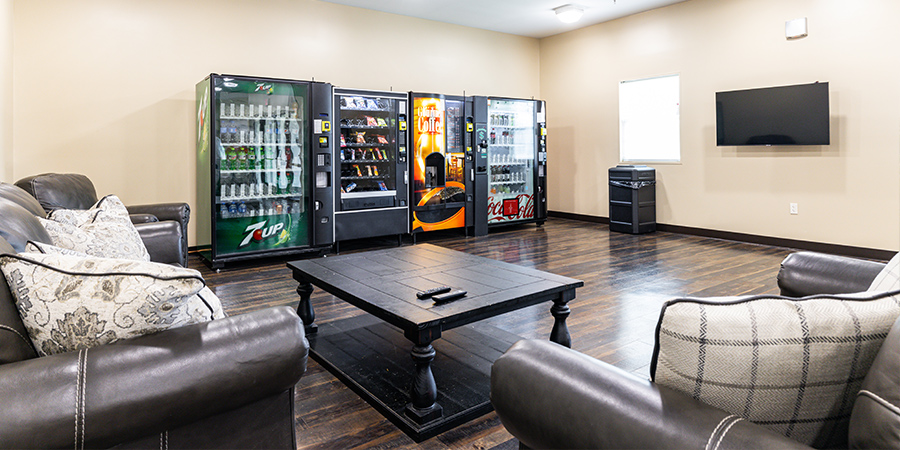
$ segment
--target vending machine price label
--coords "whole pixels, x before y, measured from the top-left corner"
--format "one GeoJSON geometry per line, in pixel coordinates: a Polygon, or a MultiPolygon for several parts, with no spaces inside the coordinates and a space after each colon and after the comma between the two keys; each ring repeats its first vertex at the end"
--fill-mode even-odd
{"type": "Polygon", "coordinates": [[[399,121],[399,129],[400,131],[404,131],[408,128],[407,127],[406,121],[399,121]]]}

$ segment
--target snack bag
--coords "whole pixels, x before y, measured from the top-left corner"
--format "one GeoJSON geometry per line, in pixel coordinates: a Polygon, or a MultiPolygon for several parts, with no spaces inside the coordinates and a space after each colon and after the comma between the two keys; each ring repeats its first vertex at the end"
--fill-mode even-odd
{"type": "Polygon", "coordinates": [[[386,191],[388,190],[384,182],[383,181],[379,181],[378,184],[380,190],[382,191],[386,191]]]}
{"type": "Polygon", "coordinates": [[[366,143],[365,138],[365,132],[358,132],[356,136],[356,142],[362,144],[366,143]]]}
{"type": "Polygon", "coordinates": [[[387,125],[387,124],[384,118],[379,117],[378,119],[377,117],[377,126],[386,127],[387,125]]]}
{"type": "Polygon", "coordinates": [[[377,122],[375,118],[370,116],[365,116],[367,123],[368,126],[377,126],[377,122]]]}
{"type": "Polygon", "coordinates": [[[377,138],[378,142],[383,144],[387,144],[389,143],[385,136],[381,135],[378,135],[377,138]]]}

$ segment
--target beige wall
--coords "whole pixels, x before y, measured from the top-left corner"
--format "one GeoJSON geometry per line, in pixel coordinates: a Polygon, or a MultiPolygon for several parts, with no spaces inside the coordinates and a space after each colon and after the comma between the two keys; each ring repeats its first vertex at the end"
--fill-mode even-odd
{"type": "Polygon", "coordinates": [[[10,23],[0,38],[0,93],[11,71],[13,99],[0,100],[0,115],[12,110],[12,119],[0,119],[0,143],[4,143],[0,171],[7,181],[46,171],[82,172],[93,178],[100,194],[117,193],[128,203],[194,200],[193,85],[211,72],[322,80],[349,87],[546,98],[550,131],[549,202],[552,210],[607,217],[607,169],[618,162],[617,87],[619,81],[673,73],[681,74],[682,164],[653,166],[658,169],[658,222],[669,224],[882,249],[900,249],[900,57],[889,49],[900,40],[900,29],[891,22],[900,15],[900,2],[885,0],[854,2],[831,0],[693,0],[654,11],[540,40],[531,39],[307,0],[228,1],[224,0],[0,0],[0,23],[10,23]],[[715,147],[714,91],[818,81],[831,82],[832,145],[820,147],[778,148],[715,147]],[[791,42],[784,39],[784,21],[808,16],[810,37],[791,42]],[[790,202],[799,203],[799,216],[787,213],[790,202]],[[12,39],[12,55],[2,49],[12,39]]]}
{"type": "MultiPolygon", "coordinates": [[[[539,44],[537,40],[331,4],[314,0],[15,0],[14,99],[15,161],[12,174],[15,179],[42,172],[81,172],[93,179],[99,194],[116,193],[128,204],[185,200],[195,205],[194,85],[211,72],[328,81],[346,87],[404,91],[408,90],[532,97],[539,94],[539,44]]],[[[190,229],[190,245],[196,245],[196,230],[190,229]]]]}
{"type": "Polygon", "coordinates": [[[12,176],[13,137],[12,132],[13,91],[13,4],[12,0],[0,0],[0,181],[8,181],[12,176]]]}
{"type": "Polygon", "coordinates": [[[891,49],[900,39],[900,29],[895,23],[900,14],[900,3],[895,0],[840,1],[830,0],[695,0],[541,40],[541,95],[548,102],[549,150],[549,201],[551,210],[608,217],[607,169],[618,163],[618,81],[679,73],[681,82],[681,165],[657,165],[658,223],[881,249],[900,249],[900,55],[891,49]],[[830,146],[754,148],[716,147],[714,93],[718,91],[813,82],[830,81],[832,138],[830,146]],[[784,36],[784,21],[807,16],[810,36],[789,42],[784,36]],[[799,215],[789,215],[790,202],[799,203],[799,215]]]}

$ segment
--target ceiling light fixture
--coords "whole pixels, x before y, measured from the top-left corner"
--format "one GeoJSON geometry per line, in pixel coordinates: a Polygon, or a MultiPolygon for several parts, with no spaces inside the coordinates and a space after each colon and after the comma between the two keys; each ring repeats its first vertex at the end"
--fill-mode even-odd
{"type": "Polygon", "coordinates": [[[573,23],[579,20],[582,16],[584,12],[583,8],[574,5],[568,4],[552,9],[556,14],[557,18],[564,23],[573,23]]]}

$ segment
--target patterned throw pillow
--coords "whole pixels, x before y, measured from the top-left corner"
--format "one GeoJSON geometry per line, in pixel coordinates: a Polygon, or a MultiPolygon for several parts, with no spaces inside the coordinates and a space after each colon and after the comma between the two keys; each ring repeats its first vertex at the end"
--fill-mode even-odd
{"type": "Polygon", "coordinates": [[[798,299],[774,296],[672,300],[664,305],[658,325],[651,373],[655,382],[683,392],[702,402],[722,409],[764,426],[802,443],[816,447],[846,447],[848,423],[856,395],[883,340],[900,313],[900,291],[829,296],[814,296],[798,299]]]}
{"type": "Polygon", "coordinates": [[[48,215],[49,219],[39,219],[56,246],[99,257],[130,259],[149,261],[150,257],[141,237],[129,218],[127,210],[117,196],[110,195],[101,199],[89,210],[54,210],[48,215]]]}
{"type": "Polygon", "coordinates": [[[16,305],[31,340],[40,355],[56,354],[110,343],[118,340],[224,317],[220,302],[210,291],[197,271],[163,264],[140,261],[53,254],[22,253],[17,255],[0,255],[0,267],[16,300],[16,305]]]}
{"type": "Polygon", "coordinates": [[[888,291],[896,290],[900,289],[900,252],[894,256],[878,274],[868,289],[869,292],[888,291]]]}

